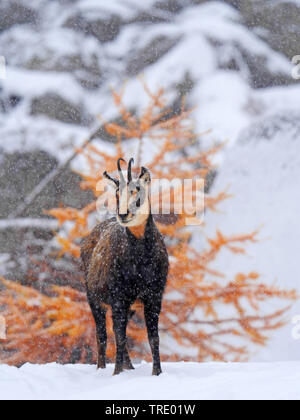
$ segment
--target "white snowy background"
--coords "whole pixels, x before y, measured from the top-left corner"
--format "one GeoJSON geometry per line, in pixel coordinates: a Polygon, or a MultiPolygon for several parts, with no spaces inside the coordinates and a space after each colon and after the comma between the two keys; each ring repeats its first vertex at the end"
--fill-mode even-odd
{"type": "MultiPolygon", "coordinates": [[[[127,79],[126,102],[134,108],[142,107],[145,101],[137,76],[142,75],[152,89],[161,86],[165,87],[172,101],[183,91],[187,91],[189,104],[197,106],[193,116],[197,131],[213,130],[206,140],[228,141],[226,148],[220,157],[218,174],[212,190],[217,192],[227,187],[234,197],[222,205],[218,214],[208,214],[206,218],[206,235],[213,235],[217,227],[228,234],[248,232],[261,227],[260,242],[249,248],[247,257],[230,259],[224,251],[214,266],[228,275],[256,270],[261,274],[264,282],[286,288],[300,289],[299,247],[300,233],[300,82],[292,78],[292,57],[300,53],[300,2],[277,0],[268,1],[134,0],[100,0],[50,1],[45,0],[21,1],[0,0],[0,54],[7,59],[6,79],[0,82],[0,164],[3,154],[44,150],[62,163],[90,133],[97,121],[97,113],[108,119],[115,117],[111,96],[111,87],[120,88],[127,79]]],[[[209,366],[168,367],[169,372],[163,379],[164,389],[180,378],[180,388],[185,389],[185,381],[194,381],[199,392],[191,397],[223,397],[260,397],[265,380],[273,382],[285,375],[278,388],[264,394],[268,398],[289,397],[300,397],[294,389],[299,378],[299,363],[273,364],[274,369],[265,365],[251,365],[238,368],[209,366]],[[233,376],[239,376],[236,389],[224,380],[230,368],[233,376]]],[[[267,347],[253,355],[252,362],[300,361],[300,342],[292,338],[292,317],[300,313],[299,301],[287,316],[287,326],[274,334],[267,347]]],[[[88,367],[66,368],[51,366],[44,373],[38,367],[31,371],[24,366],[18,380],[26,382],[31,376],[33,386],[39,387],[34,377],[53,374],[55,384],[65,377],[67,383],[85,378],[92,390],[97,377],[88,367]]],[[[128,374],[121,384],[120,398],[128,397],[137,385],[128,374]]],[[[17,372],[14,368],[0,367],[0,380],[13,379],[17,372]]],[[[108,398],[115,384],[112,378],[102,397],[108,398]]],[[[139,378],[148,373],[143,364],[137,371],[139,378]]],[[[151,397],[156,398],[156,382],[151,382],[151,397]]],[[[165,397],[178,398],[173,386],[173,393],[166,392],[165,397]]],[[[6,254],[0,246],[0,260],[5,262],[6,254]]],[[[0,229],[4,229],[7,214],[3,214],[0,229]]],[[[81,392],[74,386],[69,398],[81,392]]],[[[97,138],[96,143],[107,147],[105,140],[97,138]]],[[[1,391],[7,397],[11,396],[9,387],[1,391]]],[[[83,164],[78,160],[72,165],[76,170],[83,164]]],[[[200,246],[202,239],[195,237],[194,242],[200,246]]],[[[28,391],[28,398],[35,394],[28,391]]]]}

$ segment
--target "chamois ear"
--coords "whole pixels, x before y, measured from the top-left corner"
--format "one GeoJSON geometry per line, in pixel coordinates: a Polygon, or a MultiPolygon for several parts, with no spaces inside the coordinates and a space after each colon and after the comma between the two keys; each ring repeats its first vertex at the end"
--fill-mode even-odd
{"type": "Polygon", "coordinates": [[[151,182],[151,176],[150,172],[147,168],[143,167],[142,166],[141,173],[139,179],[141,183],[145,185],[145,186],[150,184],[151,182]]]}
{"type": "Polygon", "coordinates": [[[104,171],[103,176],[107,181],[108,184],[114,188],[114,189],[119,188],[119,181],[113,178],[109,175],[107,174],[109,173],[105,172],[104,171]]]}

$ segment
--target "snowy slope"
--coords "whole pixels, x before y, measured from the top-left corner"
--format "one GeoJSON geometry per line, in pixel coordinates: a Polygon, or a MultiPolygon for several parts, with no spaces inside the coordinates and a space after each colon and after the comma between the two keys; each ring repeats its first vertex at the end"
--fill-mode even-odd
{"type": "Polygon", "coordinates": [[[225,364],[167,363],[163,365],[164,374],[159,377],[151,377],[151,366],[147,364],[137,365],[135,371],[124,373],[117,377],[112,377],[113,369],[111,364],[106,371],[97,372],[95,366],[63,366],[52,364],[44,366],[25,365],[21,369],[5,366],[0,366],[0,399],[59,399],[82,400],[128,400],[132,399],[145,400],[185,400],[215,400],[219,399],[232,400],[265,400],[300,400],[300,363],[291,363],[259,364],[225,364]]]}
{"type": "MultiPolygon", "coordinates": [[[[296,104],[295,99],[300,92],[300,86],[288,89],[281,88],[266,90],[258,94],[257,99],[263,99],[267,110],[265,118],[260,119],[242,132],[236,144],[227,150],[214,187],[214,193],[228,187],[234,198],[223,203],[220,207],[221,213],[206,215],[206,233],[209,237],[214,234],[216,228],[220,228],[225,234],[238,234],[253,231],[260,227],[260,241],[248,248],[248,257],[236,257],[232,259],[224,250],[214,267],[225,272],[230,279],[238,272],[250,272],[254,269],[260,273],[264,282],[288,289],[295,288],[299,293],[300,289],[299,248],[300,228],[299,222],[300,206],[300,136],[299,111],[292,111],[296,104]]],[[[286,319],[287,327],[274,334],[276,338],[259,354],[259,361],[284,360],[300,360],[300,342],[292,338],[292,318],[300,313],[300,301],[294,304],[286,319]]],[[[272,306],[269,311],[275,310],[272,306]]]]}

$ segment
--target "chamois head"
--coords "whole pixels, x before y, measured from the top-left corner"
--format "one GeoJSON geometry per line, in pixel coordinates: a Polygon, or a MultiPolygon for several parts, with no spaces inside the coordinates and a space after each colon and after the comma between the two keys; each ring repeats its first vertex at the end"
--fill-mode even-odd
{"type": "Polygon", "coordinates": [[[128,176],[126,181],[121,168],[121,161],[126,163],[123,159],[119,159],[117,164],[120,180],[111,177],[106,171],[103,175],[116,190],[117,212],[117,219],[120,225],[130,228],[138,227],[144,225],[147,221],[151,212],[150,199],[150,193],[149,193],[151,181],[151,176],[149,170],[143,167],[142,167],[141,172],[137,180],[132,180],[132,166],[134,163],[134,159],[131,159],[128,166],[128,176]]]}

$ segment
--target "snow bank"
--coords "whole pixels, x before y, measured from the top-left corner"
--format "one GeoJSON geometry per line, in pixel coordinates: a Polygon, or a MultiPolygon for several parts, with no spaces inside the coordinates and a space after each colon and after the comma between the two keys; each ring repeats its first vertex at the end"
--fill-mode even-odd
{"type": "Polygon", "coordinates": [[[105,371],[97,371],[94,366],[74,365],[63,366],[54,364],[42,366],[25,365],[20,369],[4,365],[0,366],[0,399],[60,399],[83,400],[95,399],[102,400],[127,400],[131,399],[146,400],[182,400],[186,399],[203,400],[207,399],[211,400],[222,399],[230,400],[247,399],[267,400],[290,399],[300,399],[300,362],[294,363],[256,364],[232,364],[214,363],[208,364],[186,363],[163,363],[164,374],[159,377],[151,377],[151,365],[145,363],[137,366],[135,371],[127,372],[116,377],[112,376],[114,366],[110,365],[105,371]]]}
{"type": "MultiPolygon", "coordinates": [[[[248,255],[232,259],[227,251],[223,251],[214,267],[232,278],[239,272],[259,271],[263,282],[285,289],[295,288],[299,292],[300,279],[298,254],[300,230],[299,222],[300,206],[300,192],[299,185],[300,173],[299,142],[300,126],[292,105],[299,93],[299,87],[287,89],[272,89],[259,93],[260,98],[264,97],[267,111],[264,118],[259,120],[241,133],[240,138],[234,146],[228,148],[224,161],[213,189],[215,194],[229,186],[229,190],[233,198],[223,203],[219,208],[221,213],[208,213],[206,217],[206,233],[209,237],[214,236],[216,228],[229,235],[249,232],[261,228],[260,241],[247,249],[248,255]]],[[[274,333],[275,338],[271,344],[260,352],[259,361],[299,360],[300,344],[292,336],[293,323],[292,319],[300,313],[300,302],[296,301],[286,319],[288,326],[274,333]]],[[[275,303],[266,311],[271,312],[276,308],[275,303]]]]}

